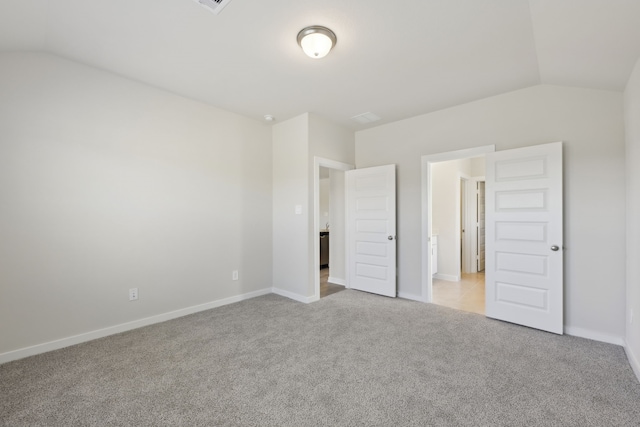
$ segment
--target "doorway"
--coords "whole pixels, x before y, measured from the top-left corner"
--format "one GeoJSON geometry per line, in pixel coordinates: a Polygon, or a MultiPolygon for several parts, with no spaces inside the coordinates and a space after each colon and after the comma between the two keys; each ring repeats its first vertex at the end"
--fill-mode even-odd
{"type": "Polygon", "coordinates": [[[563,198],[562,141],[495,152],[495,145],[422,157],[422,254],[423,298],[425,302],[433,302],[433,272],[440,274],[440,261],[434,271],[433,256],[430,251],[437,230],[434,226],[435,210],[432,169],[439,162],[486,155],[486,197],[485,201],[486,227],[485,235],[486,245],[485,313],[488,317],[559,334],[563,334],[563,265],[562,226],[563,198]]]}
{"type": "MultiPolygon", "coordinates": [[[[339,174],[345,174],[341,171],[334,171],[325,167],[320,167],[319,178],[319,211],[316,216],[319,221],[319,252],[320,285],[319,296],[322,298],[341,291],[345,289],[344,285],[332,283],[334,280],[331,274],[331,230],[333,209],[331,208],[339,201],[335,200],[338,195],[335,190],[336,184],[336,179],[343,183],[343,178],[339,177],[339,174]]],[[[334,246],[336,242],[334,237],[334,246]]]]}
{"type": "Polygon", "coordinates": [[[345,171],[354,169],[354,166],[322,158],[314,157],[314,183],[313,240],[314,290],[314,301],[345,289],[346,285],[345,261],[346,255],[345,218],[345,171]]]}
{"type": "Polygon", "coordinates": [[[484,314],[485,299],[484,284],[484,274],[477,270],[478,213],[477,208],[478,182],[484,180],[484,156],[434,162],[431,168],[432,196],[432,239],[437,239],[438,244],[431,249],[436,256],[432,262],[434,268],[432,276],[432,303],[460,310],[484,314]]]}
{"type": "Polygon", "coordinates": [[[423,197],[423,253],[432,255],[423,258],[423,300],[462,310],[484,313],[485,298],[484,287],[484,271],[478,271],[478,258],[479,242],[484,242],[478,222],[478,183],[484,181],[484,154],[495,151],[494,145],[427,156],[422,157],[423,197]]]}
{"type": "Polygon", "coordinates": [[[461,250],[460,254],[461,258],[461,274],[469,273],[471,274],[484,272],[485,246],[485,183],[484,170],[485,156],[480,156],[471,159],[471,171],[472,177],[461,179],[460,197],[460,234],[461,250]]]}

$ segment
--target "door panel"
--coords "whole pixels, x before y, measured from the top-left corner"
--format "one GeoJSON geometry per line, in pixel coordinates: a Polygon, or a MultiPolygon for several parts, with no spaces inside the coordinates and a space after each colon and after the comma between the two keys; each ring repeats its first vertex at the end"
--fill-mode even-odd
{"type": "Polygon", "coordinates": [[[563,334],[563,309],[562,196],[562,142],[536,146],[487,154],[486,184],[486,316],[556,333],[563,334]]]}
{"type": "Polygon", "coordinates": [[[348,237],[349,270],[348,275],[348,286],[351,288],[392,297],[396,297],[396,229],[395,164],[371,168],[359,169],[346,172],[348,237]]]}
{"type": "Polygon", "coordinates": [[[485,181],[481,181],[477,183],[478,194],[477,196],[478,234],[477,238],[478,250],[477,249],[478,259],[477,271],[481,272],[485,270],[485,199],[485,181]]]}

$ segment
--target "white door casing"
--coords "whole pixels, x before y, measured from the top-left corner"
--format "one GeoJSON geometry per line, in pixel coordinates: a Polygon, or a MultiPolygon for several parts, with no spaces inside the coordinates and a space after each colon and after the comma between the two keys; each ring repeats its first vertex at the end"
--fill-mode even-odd
{"type": "Polygon", "coordinates": [[[491,153],[486,155],[486,251],[485,268],[486,316],[559,334],[563,334],[563,237],[562,142],[553,143],[491,153]]]}
{"type": "Polygon", "coordinates": [[[347,239],[348,245],[347,252],[349,257],[348,266],[348,287],[355,289],[396,298],[396,197],[395,164],[376,167],[346,171],[346,194],[348,234],[347,239]]]}

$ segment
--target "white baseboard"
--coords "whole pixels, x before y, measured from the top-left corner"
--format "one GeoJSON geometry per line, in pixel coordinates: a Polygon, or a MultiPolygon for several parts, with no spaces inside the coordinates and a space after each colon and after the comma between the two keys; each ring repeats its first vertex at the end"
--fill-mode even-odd
{"type": "Polygon", "coordinates": [[[564,333],[568,335],[584,338],[607,343],[616,345],[625,346],[625,340],[621,337],[612,335],[586,329],[573,327],[565,325],[564,328],[564,333]]]}
{"type": "Polygon", "coordinates": [[[639,382],[640,380],[640,358],[632,352],[632,351],[629,347],[625,341],[625,346],[624,346],[627,357],[633,371],[638,379],[639,382]]]}
{"type": "Polygon", "coordinates": [[[433,278],[441,280],[456,282],[460,281],[460,276],[458,275],[450,275],[437,273],[433,275],[433,278]]]}
{"type": "Polygon", "coordinates": [[[301,295],[288,291],[278,288],[274,287],[271,291],[276,294],[293,300],[307,304],[319,300],[319,296],[305,297],[301,295]]]}
{"type": "Polygon", "coordinates": [[[260,290],[210,302],[177,310],[129,322],[81,334],[24,348],[3,353],[0,354],[0,364],[27,357],[59,349],[111,335],[170,320],[214,308],[238,302],[271,293],[272,288],[267,288],[260,290]]]}
{"type": "Polygon", "coordinates": [[[327,280],[329,281],[327,282],[334,284],[344,286],[346,287],[346,281],[345,279],[333,277],[329,276],[327,280]]]}
{"type": "Polygon", "coordinates": [[[400,298],[417,301],[419,302],[423,302],[423,299],[421,295],[417,295],[403,292],[398,292],[398,297],[400,298]]]}

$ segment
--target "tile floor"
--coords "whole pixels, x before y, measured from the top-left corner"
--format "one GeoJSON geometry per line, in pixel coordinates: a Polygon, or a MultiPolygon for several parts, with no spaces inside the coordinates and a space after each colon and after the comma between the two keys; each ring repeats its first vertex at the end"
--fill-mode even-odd
{"type": "Polygon", "coordinates": [[[436,279],[433,279],[433,303],[464,311],[472,312],[485,315],[485,276],[483,271],[482,273],[466,274],[462,274],[462,280],[458,282],[454,282],[436,279]]]}
{"type": "Polygon", "coordinates": [[[324,268],[320,270],[320,298],[339,292],[345,289],[345,287],[340,285],[336,285],[328,282],[329,272],[330,272],[329,268],[324,268]]]}

